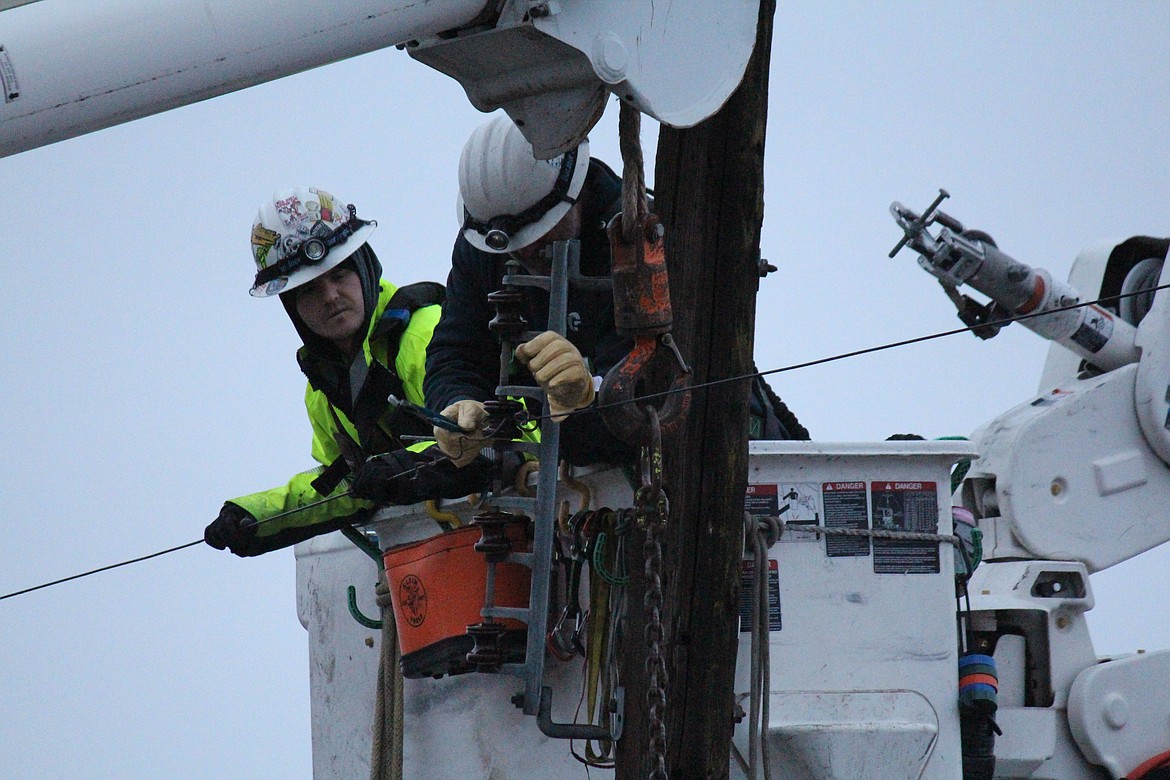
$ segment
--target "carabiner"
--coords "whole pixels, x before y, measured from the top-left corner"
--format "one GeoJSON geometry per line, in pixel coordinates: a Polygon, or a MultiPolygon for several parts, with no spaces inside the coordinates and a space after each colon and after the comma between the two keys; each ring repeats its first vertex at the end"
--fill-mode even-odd
{"type": "Polygon", "coordinates": [[[546,645],[550,652],[562,662],[571,660],[577,653],[577,626],[581,621],[580,616],[573,613],[571,606],[566,606],[555,624],[547,635],[546,645]],[[569,618],[574,618],[572,625],[568,625],[569,618]]]}

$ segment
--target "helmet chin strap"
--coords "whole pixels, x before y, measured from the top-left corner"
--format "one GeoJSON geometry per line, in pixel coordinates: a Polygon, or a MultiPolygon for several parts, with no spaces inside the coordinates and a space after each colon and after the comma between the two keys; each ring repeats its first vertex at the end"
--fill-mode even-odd
{"type": "Polygon", "coordinates": [[[568,212],[546,233],[533,242],[508,254],[532,274],[539,275],[547,275],[551,272],[553,245],[557,240],[569,240],[581,238],[583,226],[581,211],[586,189],[583,188],[578,198],[568,212]],[[524,252],[527,247],[543,242],[543,244],[537,252],[524,252]]]}

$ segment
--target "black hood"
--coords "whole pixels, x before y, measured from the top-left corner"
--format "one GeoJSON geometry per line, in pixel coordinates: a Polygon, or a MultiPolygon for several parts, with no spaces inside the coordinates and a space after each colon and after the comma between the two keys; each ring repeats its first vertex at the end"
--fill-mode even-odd
{"type": "MultiPolygon", "coordinates": [[[[360,280],[363,293],[364,311],[363,323],[354,336],[355,341],[360,344],[367,334],[372,315],[377,306],[379,296],[382,268],[378,259],[372,248],[366,242],[340,265],[349,264],[356,272],[360,280]]],[[[308,352],[315,357],[336,359],[341,357],[338,349],[333,343],[313,332],[303,321],[296,309],[296,297],[299,287],[279,295],[288,315],[308,352]]]]}
{"type": "Polygon", "coordinates": [[[622,181],[607,164],[596,158],[591,158],[584,188],[580,257],[582,270],[586,275],[607,276],[610,272],[610,253],[608,236],[605,229],[610,219],[621,210],[622,181]]]}

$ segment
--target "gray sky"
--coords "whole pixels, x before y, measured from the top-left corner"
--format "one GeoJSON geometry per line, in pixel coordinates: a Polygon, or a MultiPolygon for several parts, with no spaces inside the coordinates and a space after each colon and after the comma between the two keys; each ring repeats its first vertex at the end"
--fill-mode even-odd
{"type": "MultiPolygon", "coordinates": [[[[276,187],[303,183],[328,189],[380,223],[371,241],[393,281],[444,280],[455,230],[455,163],[465,137],[481,120],[456,83],[392,49],[1,160],[6,210],[0,229],[3,461],[0,465],[0,594],[198,539],[225,499],[274,485],[311,464],[295,335],[279,303],[247,296],[253,274],[246,238],[257,204],[276,187]]],[[[1138,234],[1166,235],[1170,184],[1164,165],[1170,120],[1170,5],[1158,3],[855,4],[782,3],[776,17],[767,142],[763,254],[781,269],[761,284],[756,359],[763,370],[957,327],[952,306],[909,254],[886,258],[900,234],[886,210],[893,199],[921,209],[945,186],[950,214],[993,235],[1004,252],[1063,278],[1081,248],[1138,234]]],[[[307,778],[311,774],[306,634],[296,619],[292,551],[244,561],[202,546],[0,603],[0,776],[8,778],[307,778]]],[[[911,431],[930,437],[966,434],[1035,391],[1048,345],[1018,325],[988,343],[965,335],[773,377],[772,383],[818,440],[865,441],[911,431]]],[[[1164,549],[1096,575],[1091,625],[1099,653],[1170,647],[1170,628],[1143,607],[1170,599],[1164,549]]],[[[591,136],[595,156],[620,164],[613,105],[591,136]]],[[[644,141],[651,160],[657,130],[646,120],[644,141]]]]}

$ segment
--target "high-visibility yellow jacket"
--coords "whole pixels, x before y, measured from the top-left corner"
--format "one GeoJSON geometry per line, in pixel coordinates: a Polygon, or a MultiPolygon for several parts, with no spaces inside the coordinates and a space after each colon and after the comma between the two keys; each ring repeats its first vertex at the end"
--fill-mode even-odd
{"type": "MultiPolygon", "coordinates": [[[[342,495],[349,487],[341,477],[348,474],[341,445],[357,444],[361,458],[404,445],[396,437],[406,433],[429,433],[429,426],[422,430],[418,422],[392,411],[385,399],[390,392],[414,403],[422,405],[426,349],[441,313],[440,305],[427,305],[414,309],[387,306],[398,289],[384,278],[379,284],[378,300],[362,346],[366,374],[355,403],[350,385],[354,371],[339,360],[326,360],[311,354],[307,346],[298,350],[298,361],[309,379],[304,400],[313,432],[311,455],[321,466],[293,476],[287,484],[230,500],[260,521],[257,530],[257,552],[276,549],[368,518],[374,503],[342,495]],[[324,475],[326,484],[312,485],[324,475]],[[337,496],[316,506],[312,505],[332,496],[337,496]],[[317,488],[326,487],[324,496],[317,488]]],[[[426,443],[410,449],[426,448],[426,443]]]]}

